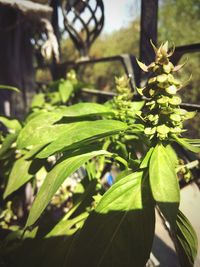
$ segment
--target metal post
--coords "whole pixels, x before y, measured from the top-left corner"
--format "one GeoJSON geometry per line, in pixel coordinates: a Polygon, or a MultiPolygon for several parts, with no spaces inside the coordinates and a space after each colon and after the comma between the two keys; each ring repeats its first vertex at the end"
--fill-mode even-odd
{"type": "MultiPolygon", "coordinates": [[[[53,9],[52,18],[51,22],[52,20],[52,24],[54,31],[54,33],[57,39],[59,47],[59,53],[60,51],[60,34],[58,20],[58,8],[60,4],[60,1],[58,0],[52,0],[51,2],[51,6],[53,9]]],[[[55,59],[53,59],[53,62],[51,67],[51,71],[53,79],[58,79],[57,66],[55,59]]]]}
{"type": "Polygon", "coordinates": [[[141,7],[141,24],[140,45],[140,60],[146,64],[150,64],[154,59],[154,53],[150,43],[151,39],[156,46],[157,42],[157,30],[158,10],[158,0],[142,0],[141,7]]]}

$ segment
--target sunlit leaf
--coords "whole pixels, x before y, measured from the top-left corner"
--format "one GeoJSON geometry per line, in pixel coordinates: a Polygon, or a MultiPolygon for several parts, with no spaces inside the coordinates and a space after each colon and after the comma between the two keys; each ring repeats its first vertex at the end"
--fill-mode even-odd
{"type": "Polygon", "coordinates": [[[21,129],[21,125],[18,120],[14,119],[7,118],[2,116],[0,116],[0,122],[7,128],[11,131],[13,132],[17,132],[21,129]]]}
{"type": "Polygon", "coordinates": [[[111,115],[115,114],[113,110],[107,106],[95,103],[80,103],[67,107],[62,107],[57,111],[62,114],[63,117],[71,118],[76,117],[92,116],[107,115],[111,115]]]}
{"type": "Polygon", "coordinates": [[[152,146],[147,152],[140,165],[141,170],[143,168],[147,168],[149,164],[150,159],[154,149],[152,146]]]}
{"type": "Polygon", "coordinates": [[[66,103],[68,101],[74,90],[73,84],[68,80],[64,80],[60,81],[60,82],[58,86],[58,89],[63,103],[66,103]]]}
{"type": "Polygon", "coordinates": [[[43,93],[39,93],[35,95],[34,95],[33,99],[31,103],[31,108],[40,107],[42,107],[45,102],[45,94],[43,93]]]}
{"type": "Polygon", "coordinates": [[[66,256],[65,266],[69,266],[73,267],[78,266],[97,266],[101,267],[120,266],[145,266],[146,261],[148,260],[151,249],[154,233],[154,207],[151,199],[151,195],[146,184],[146,177],[143,177],[143,172],[136,172],[138,173],[133,173],[121,179],[117,182],[104,194],[95,210],[88,218],[66,256]]]}
{"type": "Polygon", "coordinates": [[[194,262],[197,255],[198,245],[198,241],[197,236],[192,226],[189,221],[181,211],[179,210],[176,222],[175,236],[176,238],[176,249],[178,254],[181,267],[192,267],[194,266],[194,262]]]}
{"type": "Polygon", "coordinates": [[[182,138],[180,138],[175,135],[173,135],[173,139],[179,144],[188,150],[193,152],[196,153],[200,153],[200,144],[197,145],[199,146],[195,146],[195,144],[190,144],[190,139],[182,138]]]}
{"type": "Polygon", "coordinates": [[[12,144],[16,141],[17,137],[17,134],[15,133],[11,133],[7,135],[4,140],[1,146],[0,151],[0,157],[4,156],[7,151],[11,149],[12,144]]]}
{"type": "Polygon", "coordinates": [[[27,160],[23,157],[22,157],[15,162],[8,179],[8,183],[6,189],[4,193],[4,198],[5,198],[9,195],[15,191],[28,181],[33,177],[33,175],[29,173],[29,169],[32,162],[33,161],[27,160]]]}
{"type": "Polygon", "coordinates": [[[68,125],[64,125],[62,124],[58,125],[54,125],[54,123],[61,119],[62,115],[54,113],[50,113],[46,112],[48,113],[41,114],[29,121],[21,131],[18,137],[17,142],[17,147],[20,148],[24,148],[30,146],[40,145],[43,144],[45,145],[54,140],[60,135],[62,130],[68,128],[68,125]]]}
{"type": "Polygon", "coordinates": [[[100,120],[96,121],[89,121],[79,122],[75,124],[72,124],[72,126],[67,128],[66,131],[62,131],[62,134],[58,136],[58,138],[49,145],[42,150],[37,156],[39,158],[44,158],[49,156],[56,152],[61,151],[65,151],[71,149],[77,148],[85,144],[87,144],[93,142],[98,139],[118,133],[121,131],[126,130],[127,126],[125,123],[119,121],[109,120],[100,120]]]}
{"type": "Polygon", "coordinates": [[[93,152],[80,155],[65,159],[54,167],[47,175],[41,187],[31,208],[28,219],[26,224],[26,228],[27,227],[31,225],[37,220],[48,204],[53,196],[57,191],[62,184],[67,178],[87,161],[92,158],[96,156],[103,155],[111,155],[107,152],[102,150],[98,151],[93,151],[93,152]]]}
{"type": "Polygon", "coordinates": [[[56,226],[50,231],[46,237],[47,238],[55,236],[68,236],[74,234],[82,225],[85,221],[89,214],[88,212],[85,212],[72,219],[64,220],[60,220],[56,226]]]}
{"type": "Polygon", "coordinates": [[[150,167],[149,171],[150,179],[150,183],[153,196],[161,211],[166,218],[171,224],[175,223],[177,213],[180,199],[180,191],[176,174],[176,169],[175,171],[174,165],[167,152],[168,151],[161,143],[156,145],[151,156],[150,161],[150,167]]]}

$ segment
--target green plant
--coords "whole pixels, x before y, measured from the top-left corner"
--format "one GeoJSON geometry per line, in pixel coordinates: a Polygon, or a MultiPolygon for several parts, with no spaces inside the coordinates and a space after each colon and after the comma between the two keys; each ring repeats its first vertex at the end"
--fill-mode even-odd
{"type": "MultiPolygon", "coordinates": [[[[169,60],[168,44],[164,43],[155,51],[157,60],[148,66],[138,61],[138,63],[144,71],[152,71],[152,76],[148,81],[146,86],[138,91],[150,99],[137,103],[131,101],[133,96],[128,85],[128,80],[124,77],[116,79],[118,95],[111,101],[103,105],[92,103],[80,103],[69,106],[62,105],[62,101],[43,103],[29,114],[23,126],[15,128],[15,139],[7,147],[7,154],[11,150],[15,160],[14,164],[10,171],[6,170],[7,184],[4,194],[4,198],[12,198],[27,182],[31,182],[32,188],[37,191],[24,228],[19,228],[13,238],[13,232],[8,235],[2,244],[3,260],[9,266],[28,266],[96,266],[145,266],[150,254],[154,235],[155,219],[155,208],[158,208],[170,225],[170,229],[180,260],[181,266],[186,267],[193,266],[197,248],[197,240],[195,232],[186,217],[179,211],[180,191],[178,181],[179,171],[185,168],[184,164],[179,165],[178,157],[172,146],[175,142],[194,152],[200,152],[199,141],[182,138],[180,134],[184,131],[183,121],[195,114],[179,108],[181,100],[176,94],[182,84],[172,74],[182,66],[174,67],[169,60]],[[66,196],[65,208],[57,220],[52,216],[63,204],[58,207],[51,200],[65,181],[69,180],[71,175],[81,168],[83,174],[81,178],[76,181],[76,186],[66,196]],[[102,181],[106,171],[115,167],[118,173],[114,184],[107,190],[102,181]],[[41,177],[42,173],[45,177],[39,191],[36,185],[37,177],[41,177]],[[21,239],[15,244],[16,237],[21,239]]],[[[7,137],[4,138],[1,150],[7,137]]]]}

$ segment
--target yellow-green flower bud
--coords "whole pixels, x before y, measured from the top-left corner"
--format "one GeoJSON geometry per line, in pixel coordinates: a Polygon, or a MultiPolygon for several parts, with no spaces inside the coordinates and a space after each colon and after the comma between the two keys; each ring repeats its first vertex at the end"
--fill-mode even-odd
{"type": "Polygon", "coordinates": [[[174,85],[172,85],[168,87],[164,90],[167,92],[167,93],[172,95],[176,94],[177,90],[177,87],[174,85]]]}
{"type": "Polygon", "coordinates": [[[194,111],[192,112],[186,112],[184,115],[184,120],[191,119],[196,115],[196,112],[194,111]]]}
{"type": "Polygon", "coordinates": [[[177,122],[181,122],[182,119],[180,115],[176,114],[171,114],[170,117],[171,120],[177,122]]]}
{"type": "Polygon", "coordinates": [[[144,133],[147,135],[152,135],[156,133],[156,127],[150,128],[152,127],[148,127],[144,129],[144,133]]]}
{"type": "Polygon", "coordinates": [[[168,75],[166,74],[160,74],[162,75],[158,75],[156,80],[158,81],[156,82],[162,83],[166,82],[168,78],[168,75]]]}
{"type": "Polygon", "coordinates": [[[173,96],[172,98],[169,98],[169,103],[172,105],[180,105],[181,103],[181,98],[177,96],[173,96]]]}
{"type": "Polygon", "coordinates": [[[158,100],[157,98],[157,103],[161,105],[165,105],[168,104],[169,100],[169,97],[165,96],[160,97],[158,100]]]}
{"type": "Polygon", "coordinates": [[[163,125],[157,126],[156,131],[157,129],[157,137],[162,140],[166,139],[168,136],[169,131],[170,133],[170,128],[164,124],[163,125]]]}
{"type": "Polygon", "coordinates": [[[163,66],[163,71],[168,74],[169,73],[174,69],[174,65],[170,62],[168,64],[164,65],[163,66]]]}
{"type": "Polygon", "coordinates": [[[151,84],[156,82],[157,78],[155,77],[153,77],[149,79],[148,84],[151,84]]]}
{"type": "Polygon", "coordinates": [[[170,128],[164,124],[162,125],[160,125],[156,127],[157,134],[158,133],[164,135],[168,134],[170,132],[170,128]]]}
{"type": "Polygon", "coordinates": [[[149,94],[151,97],[155,94],[155,90],[151,89],[149,90],[149,94]]]}
{"type": "Polygon", "coordinates": [[[176,134],[180,134],[183,130],[182,131],[181,127],[172,127],[174,128],[170,128],[170,132],[176,134]]]}

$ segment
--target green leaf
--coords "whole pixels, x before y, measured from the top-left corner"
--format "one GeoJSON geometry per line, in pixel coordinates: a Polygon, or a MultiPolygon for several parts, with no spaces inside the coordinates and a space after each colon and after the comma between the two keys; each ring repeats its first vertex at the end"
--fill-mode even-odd
{"type": "Polygon", "coordinates": [[[94,103],[80,103],[67,107],[63,107],[59,109],[59,111],[62,115],[64,117],[69,117],[67,118],[90,116],[109,115],[113,115],[115,114],[113,110],[110,108],[100,104],[94,103]]]}
{"type": "Polygon", "coordinates": [[[65,159],[60,163],[55,166],[47,175],[33,204],[30,211],[26,226],[27,227],[35,223],[36,219],[37,220],[48,204],[53,196],[65,180],[68,177],[79,168],[87,161],[92,158],[96,156],[105,155],[111,155],[111,154],[105,151],[101,150],[99,151],[93,151],[93,152],[80,155],[65,159]]]}
{"type": "Polygon", "coordinates": [[[178,210],[179,203],[180,199],[180,191],[178,183],[178,179],[176,173],[175,167],[173,162],[170,158],[167,152],[168,150],[159,142],[154,149],[152,155],[150,159],[150,169],[149,167],[150,184],[154,200],[156,201],[161,211],[167,220],[173,225],[175,222],[178,210]]]}
{"type": "Polygon", "coordinates": [[[131,102],[130,105],[130,109],[134,111],[138,111],[141,110],[145,103],[145,101],[133,101],[135,102],[131,102]]]}
{"type": "Polygon", "coordinates": [[[88,216],[90,214],[87,212],[85,212],[81,214],[72,219],[64,220],[59,221],[53,229],[47,234],[46,238],[52,237],[55,236],[68,236],[74,234],[82,225],[88,216]]]}
{"type": "Polygon", "coordinates": [[[10,129],[13,133],[13,131],[15,132],[19,131],[21,129],[21,125],[18,120],[14,119],[10,119],[2,116],[0,116],[0,122],[6,126],[6,128],[10,129]]]}
{"type": "Polygon", "coordinates": [[[43,93],[39,93],[35,95],[34,96],[31,104],[31,108],[40,107],[42,107],[44,105],[45,101],[45,94],[43,93]]]}
{"type": "Polygon", "coordinates": [[[5,89],[12,90],[18,92],[20,92],[20,90],[15,87],[6,85],[0,85],[0,89],[5,89]]]}
{"type": "Polygon", "coordinates": [[[152,146],[147,152],[145,156],[140,165],[141,170],[143,168],[147,168],[149,164],[150,159],[154,149],[152,146]]]}
{"type": "MultiPolygon", "coordinates": [[[[173,135],[173,139],[179,144],[188,150],[193,152],[196,153],[200,153],[200,147],[196,146],[192,144],[190,144],[190,139],[182,138],[180,138],[175,135],[173,135]]],[[[195,144],[199,145],[198,143],[195,144]]]]}
{"type": "Polygon", "coordinates": [[[176,248],[179,258],[181,266],[182,267],[192,267],[194,266],[194,262],[197,254],[198,246],[198,241],[197,236],[192,226],[189,221],[181,211],[179,210],[176,222],[175,239],[176,237],[176,248]]]}
{"type": "Polygon", "coordinates": [[[102,197],[94,212],[90,214],[84,225],[71,247],[71,248],[66,256],[65,266],[73,267],[82,265],[83,266],[97,266],[101,267],[120,266],[132,266],[143,267],[148,259],[151,249],[154,233],[154,207],[149,190],[149,188],[146,183],[146,177],[143,177],[143,172],[137,172],[129,175],[115,183],[102,197]]]}
{"type": "Polygon", "coordinates": [[[122,131],[126,130],[127,126],[125,123],[119,121],[113,120],[100,120],[96,121],[93,121],[79,122],[68,127],[62,134],[58,136],[58,138],[42,150],[37,156],[39,158],[45,158],[59,151],[65,151],[70,149],[74,149],[86,144],[93,142],[98,139],[108,136],[116,134],[122,131]]]}
{"type": "Polygon", "coordinates": [[[191,119],[198,113],[195,111],[191,112],[186,112],[184,115],[184,119],[186,120],[191,119]]]}
{"type": "Polygon", "coordinates": [[[17,134],[15,133],[10,133],[12,134],[8,134],[5,138],[0,149],[0,157],[3,157],[8,150],[10,150],[10,149],[12,145],[16,140],[17,138],[17,134]]]}
{"type": "Polygon", "coordinates": [[[35,114],[35,117],[28,121],[28,122],[22,130],[18,138],[17,143],[18,148],[24,148],[32,145],[34,146],[40,144],[47,144],[56,139],[63,132],[61,131],[67,130],[68,126],[63,124],[53,125],[64,117],[71,118],[81,118],[85,116],[90,116],[109,115],[114,114],[112,110],[102,105],[93,103],[81,103],[68,107],[62,107],[51,112],[39,112],[39,115],[35,114]]]}
{"type": "Polygon", "coordinates": [[[19,158],[14,164],[8,179],[8,183],[6,189],[4,193],[4,198],[5,198],[9,195],[15,191],[28,181],[34,176],[28,172],[32,161],[28,161],[23,157],[19,158]]]}
{"type": "Polygon", "coordinates": [[[58,86],[58,88],[62,102],[65,103],[68,101],[74,90],[73,84],[68,80],[61,80],[58,86]]]}
{"type": "Polygon", "coordinates": [[[30,146],[40,145],[49,143],[54,140],[61,134],[61,130],[66,129],[67,129],[68,125],[62,125],[64,124],[56,125],[52,125],[56,122],[62,118],[63,117],[59,114],[49,112],[47,113],[41,114],[29,121],[21,131],[18,137],[17,142],[17,147],[20,148],[24,148],[30,146]]]}
{"type": "Polygon", "coordinates": [[[187,139],[187,140],[189,143],[194,145],[195,146],[200,146],[200,139],[187,139]]]}
{"type": "Polygon", "coordinates": [[[120,172],[117,176],[115,180],[116,182],[127,176],[133,172],[133,171],[129,169],[130,170],[125,170],[120,172]]]}
{"type": "Polygon", "coordinates": [[[167,145],[165,148],[169,157],[170,158],[172,163],[173,163],[174,168],[176,168],[178,165],[179,161],[177,155],[175,151],[172,147],[171,145],[167,145]]]}

